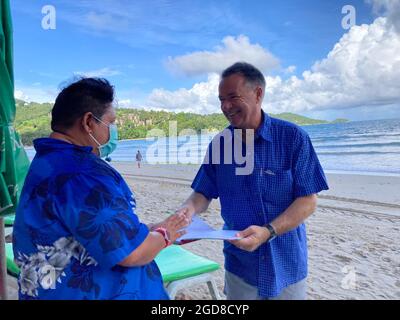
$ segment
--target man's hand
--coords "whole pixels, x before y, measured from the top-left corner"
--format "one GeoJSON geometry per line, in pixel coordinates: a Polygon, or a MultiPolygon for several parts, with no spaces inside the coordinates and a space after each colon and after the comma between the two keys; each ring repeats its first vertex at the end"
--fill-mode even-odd
{"type": "Polygon", "coordinates": [[[192,193],[184,203],[176,210],[176,214],[184,214],[189,221],[191,223],[193,216],[196,214],[194,213],[199,214],[207,210],[208,207],[211,201],[211,199],[207,199],[203,194],[193,191],[192,193]]]}
{"type": "Polygon", "coordinates": [[[243,239],[228,241],[237,247],[243,250],[251,252],[256,250],[259,246],[266,242],[269,237],[270,237],[270,233],[268,229],[260,226],[253,225],[238,233],[237,236],[243,239]]]}
{"type": "Polygon", "coordinates": [[[188,219],[189,223],[191,222],[193,217],[195,213],[195,208],[192,206],[185,204],[184,203],[181,207],[176,210],[175,214],[182,214],[188,219]]]}

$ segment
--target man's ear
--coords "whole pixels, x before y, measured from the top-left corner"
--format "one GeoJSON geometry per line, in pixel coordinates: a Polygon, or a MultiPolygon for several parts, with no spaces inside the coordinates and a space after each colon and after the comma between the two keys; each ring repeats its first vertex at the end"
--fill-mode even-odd
{"type": "Polygon", "coordinates": [[[93,128],[95,120],[93,116],[92,112],[88,112],[84,114],[81,120],[82,129],[88,133],[92,133],[93,132],[93,128]]]}
{"type": "Polygon", "coordinates": [[[255,90],[256,94],[256,100],[257,104],[262,102],[264,94],[264,90],[259,86],[257,86],[255,90]]]}

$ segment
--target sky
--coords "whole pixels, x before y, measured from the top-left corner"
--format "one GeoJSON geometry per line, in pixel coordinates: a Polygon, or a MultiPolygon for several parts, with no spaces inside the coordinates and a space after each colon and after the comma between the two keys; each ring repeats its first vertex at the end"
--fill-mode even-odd
{"type": "Polygon", "coordinates": [[[263,108],[268,113],[292,112],[315,118],[331,120],[338,118],[357,120],[400,118],[400,0],[265,0],[200,0],[133,0],[83,0],[79,1],[61,0],[10,0],[14,32],[14,61],[15,97],[26,101],[53,102],[61,88],[80,76],[105,77],[115,86],[118,106],[125,107],[206,114],[221,112],[218,97],[219,75],[223,69],[237,61],[246,61],[253,64],[263,72],[267,82],[263,108]]]}

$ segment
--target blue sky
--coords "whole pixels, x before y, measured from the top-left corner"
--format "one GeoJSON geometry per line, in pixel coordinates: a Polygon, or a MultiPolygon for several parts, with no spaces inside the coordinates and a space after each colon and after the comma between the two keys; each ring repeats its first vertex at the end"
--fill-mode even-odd
{"type": "MultiPolygon", "coordinates": [[[[11,0],[14,30],[14,54],[16,97],[37,101],[52,101],[61,85],[78,74],[104,76],[115,85],[118,99],[121,106],[207,113],[219,111],[216,88],[218,81],[217,74],[233,60],[249,60],[262,69],[272,87],[266,93],[265,110],[275,112],[289,111],[311,116],[329,119],[345,117],[355,120],[400,117],[399,98],[395,93],[396,87],[389,93],[377,89],[373,96],[367,89],[369,82],[361,81],[354,89],[355,95],[364,96],[363,91],[367,92],[364,99],[354,100],[351,94],[341,95],[343,89],[332,90],[336,79],[342,79],[343,70],[349,70],[349,66],[341,65],[343,58],[340,51],[329,55],[338,42],[344,49],[361,50],[352,48],[352,38],[362,42],[359,47],[367,46],[378,30],[385,29],[385,38],[378,38],[387,48],[384,55],[389,65],[399,61],[393,56],[390,39],[399,35],[389,27],[391,8],[380,8],[382,12],[373,12],[372,3],[379,4],[379,0],[371,0],[372,4],[365,1],[317,0],[297,1],[293,0],[279,1],[176,1],[160,0],[152,1],[104,0],[94,1],[42,0],[11,0]],[[356,26],[348,39],[342,37],[351,32],[342,28],[342,6],[351,4],[356,10],[356,26]],[[41,11],[44,5],[53,5],[56,10],[56,30],[43,30],[41,23],[44,16],[41,11]],[[387,15],[382,23],[373,22],[380,14],[387,15]],[[311,81],[304,73],[311,72],[311,81]],[[321,66],[315,64],[325,60],[321,66]]],[[[356,72],[342,83],[358,83],[351,76],[362,74],[370,66],[379,63],[381,52],[371,57],[371,61],[355,60],[356,72]]],[[[389,68],[390,77],[383,73],[385,80],[392,82],[399,75],[389,68]]],[[[377,73],[375,78],[380,79],[383,74],[377,73]]]]}

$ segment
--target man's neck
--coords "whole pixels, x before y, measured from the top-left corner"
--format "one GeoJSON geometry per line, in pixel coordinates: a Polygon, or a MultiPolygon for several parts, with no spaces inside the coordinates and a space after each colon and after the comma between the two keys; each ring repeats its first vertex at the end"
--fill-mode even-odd
{"type": "Polygon", "coordinates": [[[256,123],[255,122],[254,130],[256,131],[262,126],[264,118],[263,114],[260,108],[259,112],[256,123]]]}
{"type": "Polygon", "coordinates": [[[50,138],[61,140],[69,143],[72,144],[80,146],[87,146],[87,145],[78,139],[75,138],[71,135],[67,133],[56,132],[52,132],[50,135],[50,138]]]}
{"type": "Polygon", "coordinates": [[[257,130],[262,126],[264,121],[264,117],[262,112],[260,109],[260,113],[258,117],[257,116],[257,120],[254,125],[251,126],[251,128],[242,129],[242,141],[246,142],[246,130],[250,130],[249,129],[253,130],[254,136],[255,137],[257,130]]]}
{"type": "MultiPolygon", "coordinates": [[[[72,144],[79,146],[88,146],[87,144],[75,138],[71,135],[67,133],[56,132],[52,132],[49,137],[55,139],[61,140],[66,142],[72,144]]],[[[94,148],[94,146],[92,152],[97,155],[99,154],[98,152],[98,148],[94,148]]]]}

